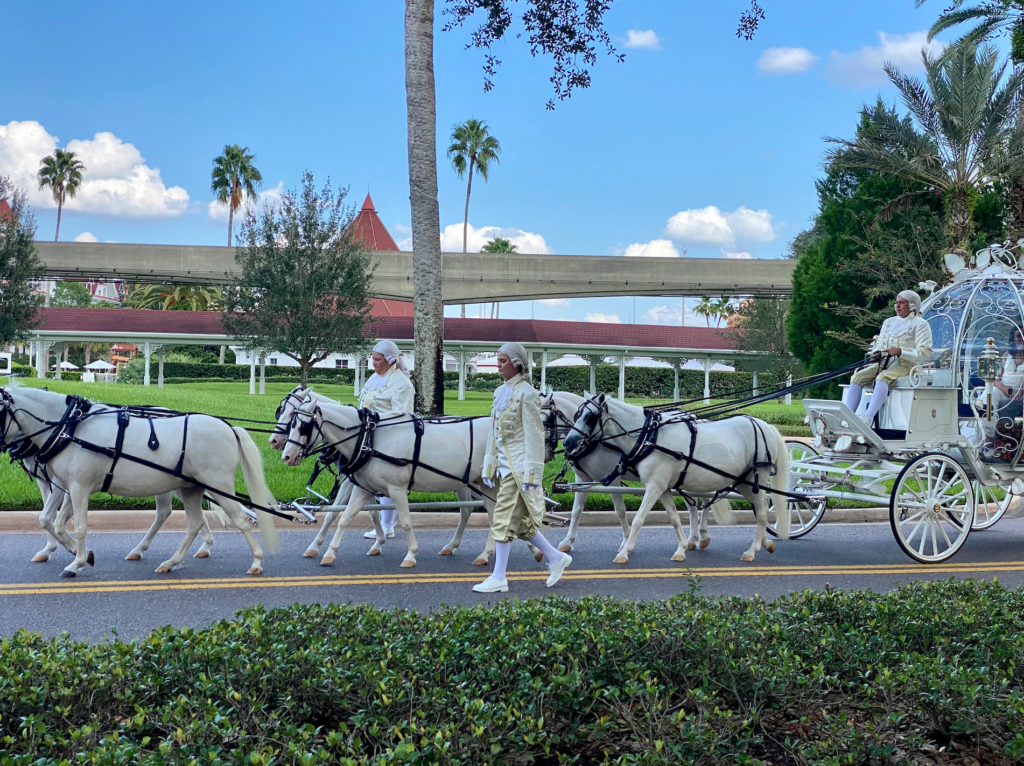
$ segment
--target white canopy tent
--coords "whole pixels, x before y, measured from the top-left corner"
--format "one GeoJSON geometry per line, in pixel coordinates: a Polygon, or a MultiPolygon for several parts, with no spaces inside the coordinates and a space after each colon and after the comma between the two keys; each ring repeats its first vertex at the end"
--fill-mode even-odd
{"type": "Polygon", "coordinates": [[[92,371],[98,371],[102,372],[111,371],[116,370],[116,366],[104,360],[97,360],[85,366],[84,369],[92,371]]]}

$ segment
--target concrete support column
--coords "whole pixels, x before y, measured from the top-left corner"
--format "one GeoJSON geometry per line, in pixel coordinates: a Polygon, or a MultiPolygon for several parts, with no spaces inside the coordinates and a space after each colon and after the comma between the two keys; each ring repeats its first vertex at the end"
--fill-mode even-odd
{"type": "Polygon", "coordinates": [[[546,350],[542,350],[541,357],[540,387],[541,392],[545,392],[546,382],[546,369],[548,361],[548,351],[546,350]]]}
{"type": "MultiPolygon", "coordinates": [[[[792,404],[792,393],[787,393],[785,396],[785,404],[789,405],[792,404]]],[[[793,383],[792,375],[788,375],[786,383],[787,387],[792,387],[793,383]]]]}
{"type": "Polygon", "coordinates": [[[710,374],[711,362],[710,358],[705,357],[703,361],[704,365],[704,403],[706,404],[710,403],[710,374]]]}
{"type": "Polygon", "coordinates": [[[618,400],[623,403],[625,399],[625,367],[627,359],[626,355],[622,354],[619,358],[619,372],[618,395],[618,400]]]}
{"type": "Polygon", "coordinates": [[[143,346],[144,358],[144,386],[151,386],[151,355],[152,351],[150,342],[145,342],[143,346]]]}
{"type": "Polygon", "coordinates": [[[755,398],[759,395],[758,376],[758,372],[754,371],[752,374],[752,394],[755,398]]]}
{"type": "Polygon", "coordinates": [[[265,395],[265,377],[266,357],[266,353],[262,352],[260,355],[260,364],[259,387],[259,395],[265,395]]]}
{"type": "Polygon", "coordinates": [[[458,353],[459,376],[458,389],[458,401],[465,401],[466,375],[466,364],[465,351],[460,349],[458,353]]]}
{"type": "Polygon", "coordinates": [[[681,400],[680,393],[680,359],[675,357],[672,362],[674,380],[673,395],[673,401],[677,402],[681,400]]]}
{"type": "Polygon", "coordinates": [[[164,372],[165,354],[165,350],[161,347],[158,353],[158,388],[163,388],[164,384],[164,372]]]}
{"type": "Polygon", "coordinates": [[[247,354],[249,358],[250,368],[249,395],[256,395],[256,351],[253,349],[247,349],[247,354]]]}

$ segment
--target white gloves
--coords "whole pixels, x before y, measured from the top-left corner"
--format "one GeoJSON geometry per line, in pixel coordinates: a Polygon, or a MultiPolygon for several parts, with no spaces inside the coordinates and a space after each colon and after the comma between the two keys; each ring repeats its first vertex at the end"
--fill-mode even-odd
{"type": "Polygon", "coordinates": [[[489,488],[493,488],[494,487],[494,483],[492,479],[487,478],[483,478],[483,482],[485,486],[489,488]]]}

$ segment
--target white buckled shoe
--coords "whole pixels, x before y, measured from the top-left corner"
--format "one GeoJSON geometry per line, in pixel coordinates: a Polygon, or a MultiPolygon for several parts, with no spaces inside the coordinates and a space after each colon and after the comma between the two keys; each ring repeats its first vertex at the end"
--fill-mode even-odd
{"type": "Polygon", "coordinates": [[[550,588],[557,584],[561,578],[565,569],[572,563],[572,557],[564,552],[561,560],[549,566],[550,575],[546,582],[546,587],[550,588]]]}
{"type": "MultiPolygon", "coordinates": [[[[383,530],[385,534],[385,539],[395,538],[395,532],[393,526],[392,528],[384,528],[383,530]]],[[[364,533],[363,537],[367,539],[376,539],[377,537],[375,530],[372,529],[364,533]]]]}
{"type": "Polygon", "coordinates": [[[480,593],[485,593],[508,592],[508,586],[507,579],[495,579],[492,574],[483,582],[473,586],[472,591],[480,593]]]}

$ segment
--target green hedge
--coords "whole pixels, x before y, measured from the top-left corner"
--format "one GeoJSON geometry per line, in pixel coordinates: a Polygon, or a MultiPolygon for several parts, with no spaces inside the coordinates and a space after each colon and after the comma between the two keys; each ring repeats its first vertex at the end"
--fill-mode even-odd
{"type": "MultiPolygon", "coordinates": [[[[671,398],[674,390],[673,370],[661,368],[627,367],[625,375],[626,396],[630,398],[671,398]]],[[[582,394],[590,391],[590,367],[549,367],[546,372],[545,384],[553,389],[582,394]]],[[[712,396],[717,397],[736,390],[747,391],[753,387],[753,374],[748,372],[711,372],[709,379],[712,396]]],[[[704,372],[697,370],[680,370],[680,395],[683,400],[702,397],[704,393],[704,372]]],[[[596,386],[599,393],[618,394],[619,369],[617,365],[599,364],[596,369],[596,386]]],[[[492,391],[503,381],[498,373],[479,373],[467,375],[467,390],[492,391]]],[[[445,389],[456,390],[458,386],[458,372],[445,372],[445,389]]],[[[770,374],[762,373],[757,376],[762,393],[775,384],[770,374]]],[[[534,369],[534,383],[539,385],[539,371],[534,369]]]]}
{"type": "Polygon", "coordinates": [[[300,605],[268,612],[258,606],[202,630],[166,627],[135,643],[113,640],[93,645],[21,632],[0,641],[0,759],[6,766],[37,764],[235,764],[247,766],[337,764],[743,764],[997,763],[1024,759],[1024,595],[991,582],[919,582],[888,593],[807,591],[775,600],[706,597],[690,592],[659,603],[596,598],[501,601],[495,607],[444,608],[426,614],[361,605],[300,605]]]}
{"type": "MultiPolygon", "coordinates": [[[[227,364],[223,365],[193,362],[173,362],[167,361],[164,365],[165,383],[174,382],[223,382],[248,381],[250,377],[250,366],[227,364]]],[[[345,384],[352,384],[354,380],[354,369],[343,369],[315,368],[310,371],[309,381],[314,382],[345,384]]],[[[265,372],[267,381],[284,382],[298,382],[300,378],[299,367],[266,366],[265,372]]],[[[143,368],[135,360],[122,370],[118,380],[131,384],[141,384],[144,376],[143,368]]],[[[156,381],[157,365],[155,358],[151,358],[151,381],[156,381]]],[[[257,368],[257,379],[260,372],[257,368]]]]}

